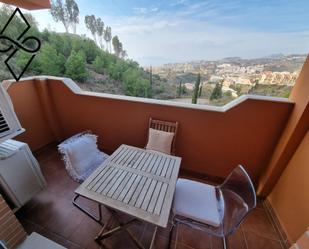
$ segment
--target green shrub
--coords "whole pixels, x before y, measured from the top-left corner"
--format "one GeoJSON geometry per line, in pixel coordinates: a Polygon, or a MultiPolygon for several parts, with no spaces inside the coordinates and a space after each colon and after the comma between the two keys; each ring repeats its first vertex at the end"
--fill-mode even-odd
{"type": "Polygon", "coordinates": [[[51,45],[47,44],[45,44],[41,49],[39,54],[37,58],[35,67],[39,73],[46,75],[50,75],[57,76],[61,75],[64,73],[64,69],[65,59],[63,55],[57,53],[56,49],[51,45]]]}
{"type": "Polygon", "coordinates": [[[71,78],[74,80],[80,81],[81,82],[86,80],[88,76],[87,69],[86,71],[86,66],[85,55],[81,52],[76,53],[73,49],[65,65],[65,72],[66,76],[71,78]]]}

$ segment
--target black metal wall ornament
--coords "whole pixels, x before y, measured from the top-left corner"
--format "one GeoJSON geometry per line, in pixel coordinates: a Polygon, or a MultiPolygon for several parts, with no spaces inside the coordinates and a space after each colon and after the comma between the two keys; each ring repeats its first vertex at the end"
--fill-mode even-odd
{"type": "Polygon", "coordinates": [[[36,37],[32,36],[24,37],[31,27],[29,23],[19,8],[16,8],[3,28],[0,33],[0,41],[2,40],[6,42],[4,43],[9,43],[8,47],[4,48],[5,49],[0,48],[0,52],[2,53],[6,53],[12,50],[11,54],[9,56],[4,62],[7,67],[16,81],[19,81],[20,79],[28,68],[31,63],[36,55],[36,52],[38,52],[41,46],[41,44],[40,40],[36,37]],[[16,75],[16,74],[13,70],[9,64],[9,60],[20,50],[22,50],[25,52],[32,54],[32,55],[27,63],[19,75],[16,75]],[[26,24],[26,28],[23,30],[21,32],[15,41],[13,38],[4,35],[4,33],[9,26],[13,19],[17,14],[18,13],[19,14],[22,21],[26,24]],[[33,40],[37,43],[35,48],[29,48],[25,45],[28,40],[33,40]]]}

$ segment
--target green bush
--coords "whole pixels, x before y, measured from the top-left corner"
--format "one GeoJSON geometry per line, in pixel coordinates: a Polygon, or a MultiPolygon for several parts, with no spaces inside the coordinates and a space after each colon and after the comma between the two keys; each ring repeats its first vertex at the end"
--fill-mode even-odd
{"type": "Polygon", "coordinates": [[[105,70],[104,70],[107,64],[107,62],[104,57],[103,55],[97,55],[92,65],[93,65],[93,68],[96,73],[100,73],[101,74],[105,73],[105,70]]]}
{"type": "Polygon", "coordinates": [[[40,74],[57,76],[61,75],[64,73],[64,69],[65,59],[63,55],[57,53],[56,49],[51,45],[47,44],[45,44],[41,49],[39,54],[37,58],[35,67],[36,69],[40,74]]]}
{"type": "Polygon", "coordinates": [[[129,68],[124,72],[122,81],[123,85],[126,95],[132,96],[147,97],[151,97],[151,89],[149,81],[144,79],[141,79],[139,72],[139,71],[133,68],[129,68]]]}
{"type": "Polygon", "coordinates": [[[86,71],[86,66],[85,55],[81,52],[76,53],[74,50],[71,53],[71,54],[67,60],[65,66],[65,75],[73,79],[81,82],[86,80],[88,76],[87,69],[86,71]]]}

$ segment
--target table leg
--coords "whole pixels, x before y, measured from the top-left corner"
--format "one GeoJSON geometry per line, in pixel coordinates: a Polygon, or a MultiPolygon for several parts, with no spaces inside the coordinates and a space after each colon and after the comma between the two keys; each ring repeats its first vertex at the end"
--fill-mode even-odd
{"type": "Polygon", "coordinates": [[[102,213],[101,206],[98,202],[98,209],[99,215],[98,217],[91,213],[79,204],[77,203],[77,199],[81,196],[77,194],[76,194],[73,199],[72,201],[73,205],[77,207],[77,208],[83,212],[95,221],[102,225],[103,225],[102,222],[102,213]]]}
{"type": "Polygon", "coordinates": [[[100,238],[104,232],[108,227],[108,225],[112,222],[113,218],[112,215],[109,219],[104,225],[95,239],[96,241],[99,240],[100,240],[100,238]]]}
{"type": "MultiPolygon", "coordinates": [[[[100,241],[112,236],[116,233],[121,231],[125,231],[129,236],[137,247],[140,249],[145,249],[145,248],[141,243],[127,228],[134,222],[138,221],[138,220],[134,218],[125,223],[121,221],[117,214],[118,213],[113,210],[108,208],[106,209],[109,210],[111,214],[111,216],[107,223],[103,226],[98,235],[95,239],[96,242],[100,242],[100,241]],[[105,232],[104,232],[108,226],[112,221],[113,220],[114,220],[120,225],[118,226],[105,232]]],[[[157,227],[156,225],[152,238],[151,243],[149,248],[151,249],[153,248],[156,235],[157,231],[157,227]]]]}
{"type": "MultiPolygon", "coordinates": [[[[132,224],[132,223],[136,221],[136,219],[133,219],[131,220],[108,231],[104,233],[99,234],[95,239],[96,241],[103,240],[113,235],[113,234],[122,230],[125,230],[126,232],[126,228],[132,224]]],[[[105,227],[104,227],[100,230],[103,231],[105,230],[105,227]]]]}
{"type": "Polygon", "coordinates": [[[159,227],[155,226],[155,228],[152,238],[151,243],[149,249],[152,249],[154,244],[155,239],[157,231],[157,228],[159,227]]]}

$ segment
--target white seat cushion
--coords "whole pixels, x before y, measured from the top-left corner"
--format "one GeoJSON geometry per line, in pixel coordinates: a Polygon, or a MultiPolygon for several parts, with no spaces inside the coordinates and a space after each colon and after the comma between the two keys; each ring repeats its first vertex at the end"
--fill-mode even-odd
{"type": "Polygon", "coordinates": [[[63,155],[63,159],[67,170],[70,175],[75,181],[82,182],[99,166],[108,158],[108,155],[98,150],[97,145],[97,136],[92,134],[78,134],[66,140],[62,143],[58,145],[58,149],[63,155]]]}
{"type": "Polygon", "coordinates": [[[17,249],[64,249],[66,248],[46,238],[41,235],[34,232],[29,236],[18,246],[17,245],[17,249]]]}
{"type": "Polygon", "coordinates": [[[215,191],[215,187],[210,185],[198,182],[180,178],[177,181],[175,194],[174,198],[173,209],[174,214],[182,216],[203,223],[214,226],[220,226],[220,218],[215,191]]]}

